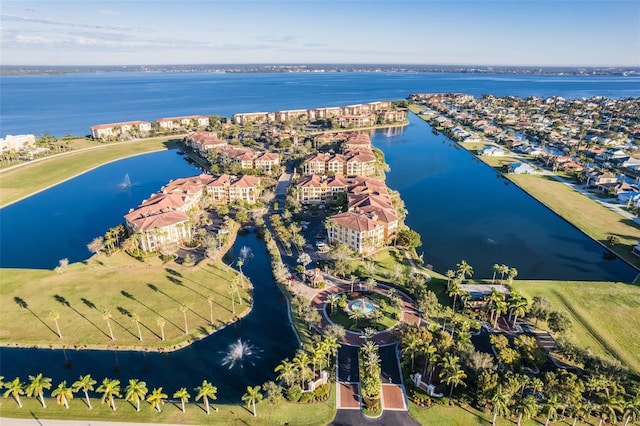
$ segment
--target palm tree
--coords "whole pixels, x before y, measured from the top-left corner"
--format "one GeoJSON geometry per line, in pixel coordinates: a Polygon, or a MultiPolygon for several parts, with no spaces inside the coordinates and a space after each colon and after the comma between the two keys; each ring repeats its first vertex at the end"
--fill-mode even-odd
{"type": "Polygon", "coordinates": [[[498,415],[503,416],[507,416],[510,412],[509,408],[509,404],[511,397],[510,393],[502,389],[504,388],[499,384],[497,387],[491,400],[493,404],[493,412],[492,425],[495,426],[497,417],[498,415]]]}
{"type": "Polygon", "coordinates": [[[509,268],[507,265],[503,264],[501,264],[498,272],[501,274],[501,281],[504,281],[504,275],[508,273],[509,272],[509,268]]]}
{"type": "Polygon", "coordinates": [[[73,398],[73,389],[66,386],[66,381],[62,381],[52,393],[52,397],[55,397],[58,404],[60,405],[64,405],[66,410],[69,408],[68,402],[73,398]]]}
{"type": "Polygon", "coordinates": [[[522,317],[527,313],[528,309],[528,301],[525,297],[521,297],[511,300],[509,308],[513,317],[512,323],[512,327],[515,327],[516,323],[518,317],[522,317]]]}
{"type": "Polygon", "coordinates": [[[374,291],[373,290],[377,286],[377,282],[371,277],[367,279],[364,284],[368,292],[374,291]]]}
{"type": "Polygon", "coordinates": [[[51,382],[52,379],[47,377],[43,377],[42,373],[37,374],[39,375],[33,376],[29,376],[30,383],[26,386],[26,395],[30,397],[33,396],[39,398],[43,408],[47,407],[43,397],[43,393],[44,389],[50,389],[52,385],[51,382]]]}
{"type": "Polygon", "coordinates": [[[148,390],[145,382],[137,379],[130,379],[129,383],[125,389],[125,400],[136,404],[136,411],[140,412],[140,401],[144,399],[147,394],[148,390]]]}
{"type": "Polygon", "coordinates": [[[493,326],[494,330],[497,326],[497,322],[500,317],[501,314],[507,312],[507,305],[505,301],[501,300],[500,300],[496,302],[495,307],[495,311],[496,313],[493,326]]]}
{"type": "Polygon", "coordinates": [[[456,264],[457,270],[457,275],[463,279],[463,280],[467,277],[471,278],[473,274],[473,267],[468,264],[465,260],[461,260],[460,263],[456,264]]]}
{"type": "Polygon", "coordinates": [[[520,426],[523,416],[529,419],[537,414],[539,406],[538,407],[537,399],[533,395],[529,395],[524,398],[520,397],[517,402],[515,410],[518,416],[517,426],[520,426]]]}
{"type": "Polygon", "coordinates": [[[457,298],[460,295],[464,292],[460,285],[460,280],[458,279],[454,279],[451,284],[448,291],[448,296],[453,297],[452,308],[453,313],[455,313],[457,298]]]}
{"type": "Polygon", "coordinates": [[[163,394],[162,387],[154,388],[151,394],[146,399],[150,404],[160,412],[161,412],[161,405],[164,404],[164,400],[169,397],[164,392],[163,394]]]}
{"type": "Polygon", "coordinates": [[[623,408],[624,400],[620,397],[616,395],[612,395],[604,398],[599,405],[600,417],[601,421],[605,420],[612,424],[616,422],[617,418],[617,413],[622,412],[623,408]]]}
{"type": "Polygon", "coordinates": [[[112,340],[115,340],[112,329],[110,321],[112,315],[109,309],[105,308],[101,311],[102,318],[106,321],[109,330],[110,336],[112,340]]]}
{"type": "Polygon", "coordinates": [[[446,353],[443,357],[440,365],[443,367],[440,373],[440,378],[444,378],[447,385],[451,385],[449,399],[451,400],[454,387],[461,385],[466,386],[464,380],[467,376],[465,372],[461,368],[459,364],[459,358],[456,356],[449,353],[446,353]]]}
{"type": "Polygon", "coordinates": [[[164,329],[166,322],[164,318],[160,317],[159,316],[156,323],[159,328],[160,328],[161,334],[161,340],[164,341],[165,339],[164,329]]]}
{"type": "Polygon", "coordinates": [[[175,398],[179,398],[181,401],[182,408],[182,412],[185,413],[186,409],[185,405],[188,401],[191,395],[188,392],[186,388],[183,387],[174,393],[173,397],[175,398]]]}
{"type": "Polygon", "coordinates": [[[454,271],[452,270],[448,270],[446,271],[447,283],[447,291],[449,287],[449,285],[451,281],[455,276],[456,275],[454,271]]]}
{"type": "Polygon", "coordinates": [[[622,407],[625,420],[624,426],[628,425],[630,421],[637,421],[640,417],[640,391],[638,391],[635,396],[631,399],[627,400],[622,407]]]}
{"type": "Polygon", "coordinates": [[[285,382],[287,386],[291,386],[295,381],[298,376],[298,370],[295,364],[287,359],[284,359],[279,365],[275,367],[274,371],[280,374],[276,377],[285,382]]]}
{"type": "Polygon", "coordinates": [[[549,422],[553,419],[554,421],[557,416],[558,410],[562,407],[562,403],[558,400],[558,394],[554,392],[545,400],[544,404],[544,408],[546,416],[545,426],[548,426],[549,422]]]}
{"type": "Polygon", "coordinates": [[[121,398],[120,389],[120,380],[114,379],[104,378],[102,384],[97,388],[97,392],[103,393],[102,399],[102,403],[109,403],[113,411],[116,411],[115,398],[121,398]]]}
{"type": "Polygon", "coordinates": [[[414,366],[414,362],[416,353],[420,350],[420,345],[421,347],[422,342],[415,333],[410,333],[405,335],[401,342],[402,352],[405,355],[409,355],[411,358],[411,369],[413,372],[414,366]]]}
{"type": "Polygon", "coordinates": [[[189,332],[188,327],[187,316],[186,314],[189,309],[187,305],[185,304],[181,304],[180,306],[180,310],[183,314],[185,325],[185,334],[188,334],[189,332]]]}
{"type": "Polygon", "coordinates": [[[365,313],[361,310],[354,309],[349,312],[348,317],[350,320],[354,321],[355,325],[355,327],[357,327],[359,321],[364,319],[367,317],[365,313]]]}
{"type": "Polygon", "coordinates": [[[500,272],[501,267],[502,266],[498,264],[494,264],[492,269],[493,269],[492,283],[495,283],[495,278],[497,273],[500,272]]]}
{"type": "Polygon", "coordinates": [[[60,314],[58,311],[54,310],[53,310],[49,312],[49,316],[54,322],[56,326],[58,336],[61,338],[63,337],[59,327],[59,323],[58,321],[60,318],[60,314]]]}
{"type": "Polygon", "coordinates": [[[257,416],[256,409],[256,402],[260,402],[263,397],[262,393],[260,392],[261,388],[260,386],[250,387],[252,386],[247,386],[247,391],[242,397],[242,401],[246,402],[248,407],[251,405],[253,409],[253,416],[255,417],[257,416]]]}
{"type": "Polygon", "coordinates": [[[213,311],[213,295],[211,294],[207,294],[206,298],[209,305],[210,311],[210,324],[212,325],[214,324],[213,311]]]}
{"type": "Polygon", "coordinates": [[[138,333],[139,340],[141,341],[143,340],[142,338],[140,324],[140,317],[137,313],[133,313],[131,317],[131,321],[136,325],[138,333]]]}
{"type": "Polygon", "coordinates": [[[94,390],[94,386],[97,382],[92,377],[88,374],[84,376],[80,376],[79,380],[75,381],[72,385],[73,392],[77,392],[80,390],[84,391],[85,398],[89,409],[93,409],[87,392],[94,390]]]}
{"type": "Polygon", "coordinates": [[[513,280],[518,274],[518,270],[515,268],[510,268],[507,273],[508,279],[509,279],[509,283],[512,284],[513,280]]]}
{"type": "Polygon", "coordinates": [[[298,350],[292,361],[296,367],[299,373],[299,376],[303,383],[313,378],[313,374],[309,368],[310,358],[308,354],[302,350],[298,350]]]}
{"type": "MultiPolygon", "coordinates": [[[[213,385],[206,380],[203,380],[202,385],[194,389],[197,393],[195,400],[197,401],[204,398],[205,403],[206,411],[209,416],[210,413],[209,398],[213,400],[217,400],[217,387],[213,385]]],[[[214,407],[215,412],[219,410],[214,407]]]]}
{"type": "Polygon", "coordinates": [[[330,313],[332,314],[334,311],[335,307],[340,300],[340,298],[337,294],[333,293],[330,293],[326,298],[326,303],[328,303],[330,307],[330,313]]]}
{"type": "Polygon", "coordinates": [[[4,396],[6,399],[10,395],[15,399],[18,404],[20,408],[22,408],[22,404],[20,399],[20,395],[24,395],[25,391],[25,387],[24,383],[20,381],[20,380],[17,376],[13,381],[5,383],[4,386],[5,389],[4,396]]]}

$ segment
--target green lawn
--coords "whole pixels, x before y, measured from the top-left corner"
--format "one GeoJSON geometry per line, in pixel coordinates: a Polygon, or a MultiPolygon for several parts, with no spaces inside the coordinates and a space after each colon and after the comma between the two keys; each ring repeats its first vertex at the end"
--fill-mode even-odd
{"type": "Polygon", "coordinates": [[[573,325],[570,333],[581,347],[590,348],[595,354],[612,356],[618,359],[636,373],[640,373],[640,286],[631,284],[603,282],[519,281],[514,281],[513,287],[531,300],[535,295],[544,295],[551,301],[554,310],[562,310],[571,316],[573,325]]]}
{"type": "MultiPolygon", "coordinates": [[[[432,426],[486,426],[491,424],[492,414],[488,412],[484,413],[469,406],[462,407],[455,405],[452,406],[435,404],[429,408],[425,409],[419,407],[409,401],[409,412],[420,424],[432,426]]],[[[515,425],[517,420],[517,416],[513,416],[507,419],[500,417],[496,420],[496,425],[501,426],[515,425]]],[[[542,414],[538,419],[522,420],[522,426],[539,426],[544,424],[545,420],[542,414]]],[[[577,422],[576,425],[584,426],[589,425],[593,426],[598,425],[598,419],[594,416],[587,422],[577,422]]],[[[565,421],[556,421],[549,424],[562,425],[572,425],[572,419],[567,418],[565,421]]]]}
{"type": "Polygon", "coordinates": [[[295,404],[284,402],[273,404],[263,401],[256,405],[257,417],[253,417],[251,411],[243,405],[219,405],[210,400],[211,406],[218,408],[218,412],[211,410],[211,415],[206,414],[203,401],[199,401],[197,405],[193,403],[194,391],[188,390],[192,396],[191,403],[187,405],[186,413],[182,413],[179,402],[166,402],[160,414],[147,403],[143,403],[140,412],[136,412],[133,405],[123,400],[116,400],[117,411],[113,411],[107,406],[96,399],[92,400],[93,410],[88,410],[82,395],[78,395],[71,401],[69,410],[65,410],[63,406],[58,406],[53,398],[46,400],[48,408],[44,409],[35,398],[21,397],[24,406],[21,410],[13,399],[3,397],[0,401],[0,416],[4,417],[34,419],[55,419],[120,422],[190,424],[241,425],[281,425],[287,423],[291,425],[325,426],[335,417],[335,385],[327,402],[308,404],[295,404]]]}
{"type": "MultiPolygon", "coordinates": [[[[390,328],[396,325],[398,321],[395,317],[399,311],[399,309],[392,306],[389,298],[385,296],[376,293],[373,293],[367,296],[367,298],[380,306],[381,301],[387,304],[383,310],[384,315],[380,321],[375,322],[371,319],[366,319],[360,320],[356,326],[355,321],[349,318],[348,313],[339,307],[337,306],[330,316],[331,319],[334,323],[342,325],[345,329],[355,331],[360,331],[367,327],[372,327],[380,331],[390,328]]],[[[355,299],[349,298],[349,302],[355,299]]]]}
{"type": "MultiPolygon", "coordinates": [[[[86,264],[80,263],[72,264],[62,275],[48,270],[2,269],[2,285],[0,289],[0,315],[3,325],[0,329],[0,345],[35,345],[77,347],[139,348],[142,344],[146,348],[168,350],[200,337],[233,320],[232,307],[228,284],[236,272],[222,263],[206,260],[195,266],[183,266],[172,262],[164,264],[156,257],[138,261],[121,252],[110,257],[101,255],[86,264]],[[105,308],[110,310],[115,342],[110,339],[107,323],[100,312],[105,308]],[[48,315],[53,309],[60,313],[59,323],[63,338],[58,338],[54,322],[48,315]],[[133,314],[139,315],[143,341],[139,342],[137,328],[132,319],[133,314]],[[186,314],[190,334],[185,335],[185,320],[180,307],[184,303],[188,308],[186,314]],[[165,321],[164,329],[166,341],[161,342],[161,332],[157,322],[160,317],[165,321]],[[207,298],[208,294],[212,298],[214,325],[210,325],[210,306],[207,298]]],[[[241,292],[244,301],[241,307],[235,302],[236,316],[248,310],[248,285],[241,292]]]]}
{"type": "Polygon", "coordinates": [[[93,149],[78,151],[73,151],[54,158],[49,158],[6,171],[0,171],[0,207],[1,207],[79,174],[114,160],[129,156],[157,150],[168,149],[176,147],[177,142],[170,137],[160,137],[118,144],[101,144],[93,149]]]}

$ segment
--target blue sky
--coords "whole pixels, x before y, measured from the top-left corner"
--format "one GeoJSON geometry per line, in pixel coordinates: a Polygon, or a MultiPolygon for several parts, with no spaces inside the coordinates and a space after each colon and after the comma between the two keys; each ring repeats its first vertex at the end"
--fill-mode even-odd
{"type": "Polygon", "coordinates": [[[50,0],[1,0],[0,5],[0,63],[7,65],[101,65],[275,63],[354,63],[573,66],[640,66],[640,1],[540,0],[465,1],[451,0],[289,0],[285,1],[159,0],[81,0],[72,1],[50,0]]]}

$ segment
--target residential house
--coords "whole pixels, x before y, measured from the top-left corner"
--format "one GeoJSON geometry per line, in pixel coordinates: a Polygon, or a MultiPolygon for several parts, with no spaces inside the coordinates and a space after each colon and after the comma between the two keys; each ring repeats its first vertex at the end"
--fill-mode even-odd
{"type": "Polygon", "coordinates": [[[13,150],[17,152],[26,148],[30,148],[35,147],[35,141],[36,143],[35,135],[31,134],[26,134],[22,135],[8,135],[4,138],[0,138],[0,151],[13,150]]]}
{"type": "Polygon", "coordinates": [[[509,163],[509,171],[510,173],[521,174],[536,174],[538,173],[536,169],[528,164],[526,163],[522,163],[517,162],[513,163],[509,163]]]}
{"type": "Polygon", "coordinates": [[[227,141],[217,138],[217,133],[213,132],[198,132],[196,133],[192,133],[185,137],[185,144],[204,157],[208,154],[227,146],[227,141]]]}
{"type": "Polygon", "coordinates": [[[503,156],[505,155],[505,151],[501,148],[493,146],[486,146],[480,151],[480,155],[485,156],[503,156]]]}

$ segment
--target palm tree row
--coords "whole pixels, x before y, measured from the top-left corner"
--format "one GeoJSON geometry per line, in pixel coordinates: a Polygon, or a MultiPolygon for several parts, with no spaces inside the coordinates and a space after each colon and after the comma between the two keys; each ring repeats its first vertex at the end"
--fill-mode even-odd
{"type": "MultiPolygon", "coordinates": [[[[55,399],[57,403],[68,409],[69,403],[74,397],[76,393],[82,392],[87,406],[91,411],[92,407],[89,391],[101,394],[101,402],[108,405],[113,411],[117,411],[116,400],[122,398],[124,393],[124,400],[133,404],[138,412],[141,410],[141,402],[146,401],[159,412],[169,396],[164,392],[162,387],[155,388],[149,393],[146,382],[136,379],[130,379],[128,385],[122,389],[120,380],[104,378],[101,384],[96,387],[97,381],[88,374],[81,377],[69,386],[66,381],[62,381],[51,393],[51,397],[55,399]]],[[[0,376],[0,389],[4,389],[4,397],[14,399],[21,409],[22,405],[21,396],[34,397],[39,400],[43,408],[47,407],[44,397],[44,391],[52,388],[52,378],[44,377],[41,373],[35,376],[29,376],[29,383],[25,384],[17,377],[9,382],[4,382],[4,377],[0,376]]],[[[210,405],[209,401],[217,399],[217,388],[205,379],[201,385],[194,389],[196,393],[195,401],[203,400],[207,414],[210,414],[210,405]]],[[[191,396],[184,386],[174,393],[172,397],[181,400],[182,413],[186,412],[186,406],[191,396]]],[[[252,394],[252,400],[255,416],[255,402],[259,402],[263,397],[252,394]]]]}
{"type": "Polygon", "coordinates": [[[367,341],[360,347],[359,352],[360,383],[362,396],[366,407],[372,410],[377,410],[379,406],[382,390],[381,373],[379,349],[378,345],[371,341],[367,341]]]}

